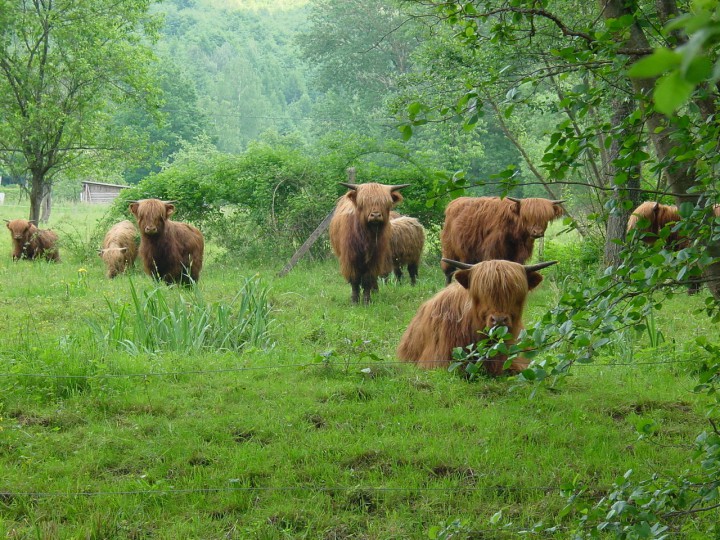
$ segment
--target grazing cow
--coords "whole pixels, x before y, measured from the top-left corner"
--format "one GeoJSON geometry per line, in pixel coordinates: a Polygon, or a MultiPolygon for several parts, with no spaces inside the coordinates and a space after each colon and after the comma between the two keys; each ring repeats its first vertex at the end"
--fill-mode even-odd
{"type": "MultiPolygon", "coordinates": [[[[561,216],[563,212],[561,205],[564,201],[539,198],[516,199],[508,197],[501,199],[497,197],[461,197],[452,201],[447,207],[445,213],[445,221],[441,235],[442,257],[471,264],[492,259],[502,259],[520,263],[524,263],[531,257],[535,239],[543,237],[549,222],[561,216]]],[[[456,269],[451,264],[441,263],[446,276],[446,283],[449,284],[456,269]]]]}
{"type": "Polygon", "coordinates": [[[202,233],[193,226],[185,223],[170,221],[170,217],[174,212],[175,208],[173,204],[155,199],[148,199],[130,203],[129,208],[137,220],[141,238],[139,254],[143,262],[145,272],[156,279],[169,283],[189,284],[198,282],[203,261],[204,241],[202,233]]]}
{"type": "Polygon", "coordinates": [[[424,246],[425,236],[424,228],[416,218],[405,216],[399,216],[390,220],[391,234],[390,240],[391,254],[395,276],[399,282],[402,277],[402,266],[407,266],[408,271],[412,285],[415,285],[418,272],[418,267],[424,246]]]}
{"type": "MultiPolygon", "coordinates": [[[[447,367],[451,364],[453,348],[466,346],[487,338],[488,329],[504,325],[515,339],[523,328],[521,317],[528,292],[536,287],[543,279],[538,271],[557,262],[553,261],[527,266],[504,260],[490,260],[471,265],[443,258],[444,262],[460,269],[455,272],[456,282],[446,287],[421,306],[407,328],[398,346],[397,355],[400,360],[414,362],[421,368],[447,367]]],[[[483,361],[486,370],[493,375],[501,375],[506,358],[499,355],[483,361]]],[[[527,360],[517,357],[510,367],[510,372],[520,372],[528,366],[527,360]]]]}
{"type": "Polygon", "coordinates": [[[360,289],[362,286],[364,303],[369,303],[371,291],[377,287],[377,277],[391,272],[389,215],[392,208],[402,200],[402,195],[397,191],[409,185],[385,185],[377,183],[356,184],[340,183],[350,190],[338,200],[329,228],[330,238],[333,251],[339,260],[341,273],[351,285],[352,289],[351,301],[356,304],[359,300],[360,289]]]}
{"type": "Polygon", "coordinates": [[[23,259],[34,259],[38,257],[43,257],[49,261],[60,262],[59,251],[56,245],[58,238],[57,234],[50,230],[44,230],[38,229],[34,222],[23,219],[16,219],[14,220],[5,220],[7,227],[10,231],[13,247],[12,256],[13,260],[23,259]]]}
{"type": "Polygon", "coordinates": [[[128,220],[124,220],[112,226],[105,236],[103,241],[102,248],[98,253],[103,260],[106,266],[106,276],[111,279],[124,272],[134,264],[138,251],[136,242],[137,230],[134,224],[128,220]]]}

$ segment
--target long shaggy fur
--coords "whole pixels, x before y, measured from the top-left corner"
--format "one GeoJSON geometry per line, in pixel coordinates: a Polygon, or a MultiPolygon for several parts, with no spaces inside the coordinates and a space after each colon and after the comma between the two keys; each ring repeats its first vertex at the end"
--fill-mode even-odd
{"type": "MultiPolygon", "coordinates": [[[[548,199],[538,198],[529,198],[516,201],[494,197],[461,197],[452,201],[447,207],[445,213],[445,221],[441,235],[442,257],[472,264],[482,261],[500,259],[524,263],[531,257],[535,239],[543,236],[550,221],[560,217],[563,211],[561,206],[548,199]]],[[[449,284],[455,268],[442,262],[443,271],[449,284]]]]}
{"type": "Polygon", "coordinates": [[[134,224],[128,220],[124,220],[112,226],[106,234],[99,254],[106,266],[106,276],[111,279],[124,272],[130,267],[134,265],[138,250],[136,240],[137,234],[137,230],[134,224]]]}
{"type": "Polygon", "coordinates": [[[57,234],[51,230],[42,230],[37,228],[35,224],[30,221],[23,219],[7,220],[7,227],[10,231],[13,247],[12,256],[13,260],[24,259],[34,259],[39,257],[43,257],[49,261],[60,262],[59,251],[56,245],[58,238],[57,234]]]}
{"type": "MultiPolygon", "coordinates": [[[[523,328],[522,313],[528,293],[542,281],[542,276],[537,272],[528,272],[521,264],[502,260],[492,260],[478,263],[468,270],[458,270],[455,274],[457,280],[439,292],[420,307],[402,337],[397,350],[399,360],[416,363],[421,368],[447,368],[451,362],[453,349],[475,343],[487,337],[484,331],[494,326],[506,326],[515,339],[523,328]]],[[[490,374],[499,375],[507,357],[497,356],[484,362],[484,367],[490,374]]],[[[515,358],[509,371],[518,372],[526,368],[528,363],[525,359],[515,358]]]]}
{"type": "Polygon", "coordinates": [[[425,240],[425,230],[416,218],[405,216],[400,216],[391,219],[390,224],[391,232],[390,245],[394,272],[397,279],[400,280],[402,276],[402,267],[407,266],[412,285],[415,285],[425,240]]]}
{"type": "Polygon", "coordinates": [[[352,302],[357,303],[359,299],[359,291],[362,286],[364,303],[369,303],[371,290],[377,288],[377,276],[389,273],[392,269],[390,253],[390,237],[389,214],[394,205],[402,201],[402,195],[396,191],[392,191],[391,186],[375,183],[357,185],[357,189],[349,191],[339,199],[329,226],[330,239],[333,251],[339,261],[341,273],[352,286],[352,302]]]}
{"type": "Polygon", "coordinates": [[[175,209],[174,205],[155,199],[147,199],[130,204],[130,210],[136,217],[141,236],[139,253],[146,273],[156,279],[169,283],[178,283],[187,284],[198,281],[203,262],[204,240],[202,233],[192,225],[169,220],[175,209]]]}
{"type": "MultiPolygon", "coordinates": [[[[639,205],[632,213],[628,220],[627,229],[628,233],[637,228],[642,233],[641,238],[645,243],[652,244],[657,240],[659,231],[670,223],[679,221],[681,218],[677,207],[673,205],[666,205],[651,201],[646,201],[639,205]],[[641,229],[638,226],[640,220],[646,220],[650,223],[641,229]]],[[[668,237],[666,243],[669,248],[673,246],[680,248],[687,244],[687,240],[683,238],[676,232],[672,232],[668,237]]]]}

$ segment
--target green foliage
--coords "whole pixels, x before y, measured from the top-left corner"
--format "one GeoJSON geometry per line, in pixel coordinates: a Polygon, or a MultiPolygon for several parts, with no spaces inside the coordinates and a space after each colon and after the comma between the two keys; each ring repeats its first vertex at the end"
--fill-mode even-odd
{"type": "Polygon", "coordinates": [[[272,321],[267,289],[256,277],[246,279],[230,302],[207,303],[196,287],[192,288],[187,298],[183,292],[172,299],[168,288],[161,286],[139,292],[131,280],[130,285],[131,303],[116,307],[109,300],[110,320],[107,326],[99,323],[91,323],[98,344],[137,355],[165,352],[198,353],[202,351],[240,351],[248,347],[265,347],[269,345],[269,331],[272,321]]]}

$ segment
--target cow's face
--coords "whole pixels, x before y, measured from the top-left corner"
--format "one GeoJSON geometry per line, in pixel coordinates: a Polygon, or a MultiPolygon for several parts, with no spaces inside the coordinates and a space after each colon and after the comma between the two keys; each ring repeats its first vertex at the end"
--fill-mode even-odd
{"type": "Polygon", "coordinates": [[[130,210],[135,216],[141,233],[150,236],[154,236],[163,234],[167,220],[173,213],[175,208],[173,204],[163,202],[157,199],[148,199],[130,204],[130,210]]]}
{"type": "Polygon", "coordinates": [[[528,227],[528,235],[532,238],[536,239],[544,237],[547,228],[548,222],[533,224],[528,227]]]}
{"type": "Polygon", "coordinates": [[[391,209],[402,200],[402,195],[398,192],[392,190],[390,186],[375,183],[361,184],[354,190],[349,192],[348,196],[354,203],[362,221],[372,227],[379,227],[388,222],[391,209]]]}
{"type": "Polygon", "coordinates": [[[10,231],[12,239],[21,242],[25,242],[29,240],[36,228],[32,222],[22,219],[15,219],[7,222],[6,226],[10,231]]]}
{"type": "Polygon", "coordinates": [[[504,327],[503,326],[509,329],[512,328],[513,322],[513,318],[511,313],[500,311],[489,313],[486,319],[486,328],[504,327]]]}

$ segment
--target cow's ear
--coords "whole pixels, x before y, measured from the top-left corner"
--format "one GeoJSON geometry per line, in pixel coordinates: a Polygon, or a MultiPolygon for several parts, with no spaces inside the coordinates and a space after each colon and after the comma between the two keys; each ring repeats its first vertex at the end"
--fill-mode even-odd
{"type": "Polygon", "coordinates": [[[135,215],[137,218],[137,212],[139,205],[139,203],[138,202],[134,202],[129,205],[129,209],[133,215],[135,215]]]}
{"type": "Polygon", "coordinates": [[[403,197],[398,191],[394,191],[390,193],[393,201],[393,207],[400,203],[403,199],[403,197]]]}
{"type": "Polygon", "coordinates": [[[175,211],[175,207],[174,205],[169,203],[165,203],[166,213],[166,217],[170,217],[174,212],[175,211]]]}
{"type": "Polygon", "coordinates": [[[345,196],[355,205],[357,205],[357,191],[355,190],[351,190],[347,192],[345,196]]]}
{"type": "Polygon", "coordinates": [[[535,271],[527,272],[528,288],[530,290],[532,290],[538,286],[543,280],[543,276],[539,273],[535,271]]]}
{"type": "Polygon", "coordinates": [[[555,218],[558,218],[562,216],[564,212],[562,206],[559,204],[554,204],[553,207],[554,214],[555,218]]]}
{"type": "Polygon", "coordinates": [[[456,270],[454,273],[455,278],[464,288],[469,289],[469,284],[470,270],[456,270]]]}

